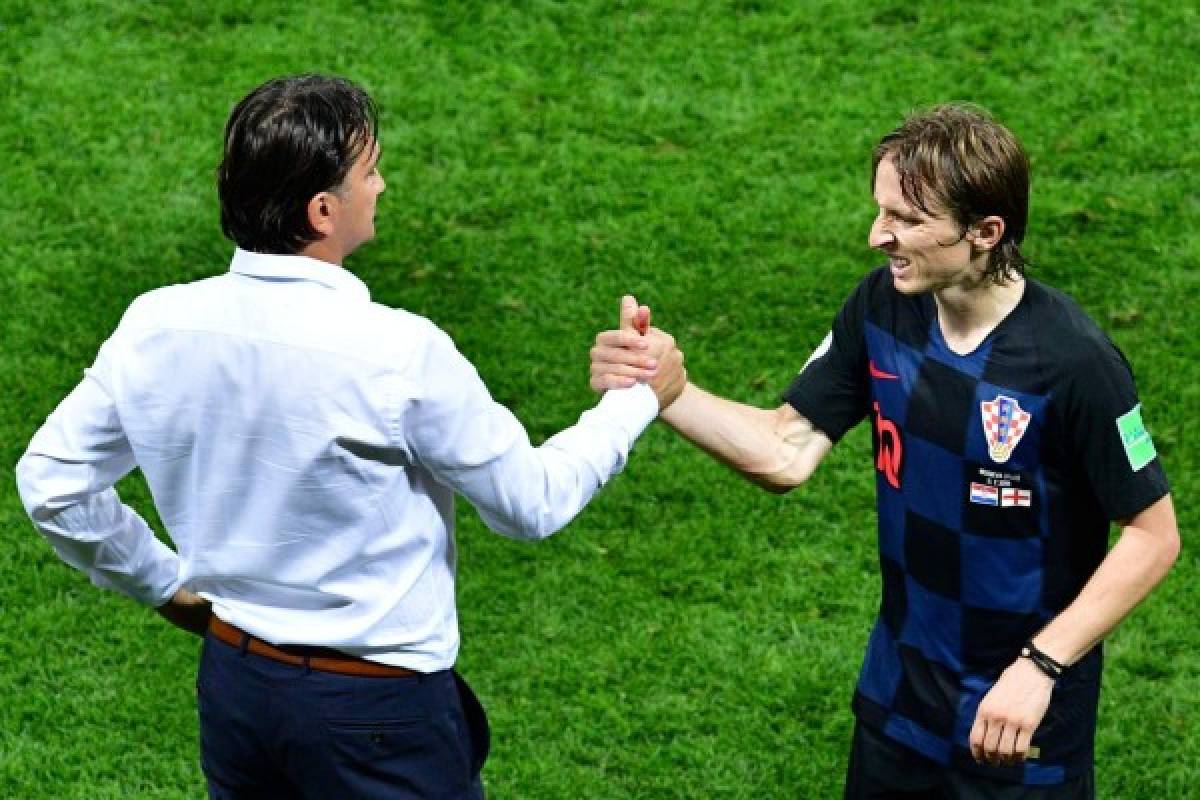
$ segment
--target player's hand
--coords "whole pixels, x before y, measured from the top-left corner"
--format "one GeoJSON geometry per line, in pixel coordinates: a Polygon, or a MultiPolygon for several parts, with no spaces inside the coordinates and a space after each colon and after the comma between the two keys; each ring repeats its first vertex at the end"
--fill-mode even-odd
{"type": "Polygon", "coordinates": [[[650,344],[650,352],[655,354],[658,365],[654,375],[648,380],[658,399],[660,411],[671,405],[679,396],[687,384],[687,374],[684,365],[684,355],[676,346],[674,339],[671,335],[655,327],[650,327],[645,335],[650,344]]]}
{"type": "Polygon", "coordinates": [[[1022,764],[1028,756],[1032,736],[1041,722],[1048,708],[1055,682],[1039,670],[1028,658],[1018,658],[1004,671],[988,693],[982,698],[969,738],[972,755],[977,762],[998,765],[1022,764]]]}
{"type": "Polygon", "coordinates": [[[181,587],[168,602],[156,608],[157,613],[173,625],[183,630],[201,637],[205,635],[211,615],[211,604],[201,597],[181,587]]]}

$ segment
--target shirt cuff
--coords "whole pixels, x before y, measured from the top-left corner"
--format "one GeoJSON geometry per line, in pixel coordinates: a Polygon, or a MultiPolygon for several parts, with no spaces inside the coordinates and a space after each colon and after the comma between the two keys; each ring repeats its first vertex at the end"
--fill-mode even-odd
{"type": "Polygon", "coordinates": [[[626,433],[630,447],[658,415],[659,409],[657,397],[648,384],[639,383],[631,388],[607,391],[590,414],[616,425],[626,433]]]}

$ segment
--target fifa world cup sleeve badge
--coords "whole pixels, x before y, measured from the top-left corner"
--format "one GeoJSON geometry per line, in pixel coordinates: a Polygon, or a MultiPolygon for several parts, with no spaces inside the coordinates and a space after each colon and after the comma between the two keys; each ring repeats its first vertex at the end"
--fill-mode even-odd
{"type": "Polygon", "coordinates": [[[1031,414],[1022,409],[1016,399],[1003,395],[999,395],[992,401],[983,401],[981,405],[982,423],[990,458],[997,463],[1004,463],[1008,461],[1025,432],[1031,419],[1031,414]]]}
{"type": "Polygon", "coordinates": [[[1133,471],[1137,472],[1153,461],[1157,455],[1155,447],[1142,419],[1141,403],[1115,420],[1124,450],[1133,471]]]}

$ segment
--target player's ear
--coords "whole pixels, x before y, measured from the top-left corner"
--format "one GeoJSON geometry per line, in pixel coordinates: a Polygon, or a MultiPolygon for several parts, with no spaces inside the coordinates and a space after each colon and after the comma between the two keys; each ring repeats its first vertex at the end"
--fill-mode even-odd
{"type": "Polygon", "coordinates": [[[1003,218],[993,215],[985,217],[972,225],[965,237],[977,250],[989,251],[996,247],[1003,236],[1006,227],[1003,218]]]}

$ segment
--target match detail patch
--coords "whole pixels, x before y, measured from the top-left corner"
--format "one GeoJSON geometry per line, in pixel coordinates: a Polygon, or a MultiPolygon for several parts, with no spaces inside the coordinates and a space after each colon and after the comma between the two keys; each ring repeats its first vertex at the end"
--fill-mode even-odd
{"type": "Polygon", "coordinates": [[[1141,403],[1115,420],[1127,458],[1133,471],[1138,471],[1150,463],[1157,455],[1153,442],[1143,423],[1141,412],[1141,403]]]}
{"type": "Polygon", "coordinates": [[[1003,395],[999,395],[992,401],[982,401],[981,406],[982,422],[990,456],[995,463],[1004,463],[1009,459],[1024,434],[1031,419],[1031,414],[1022,409],[1016,399],[1003,395]]]}

